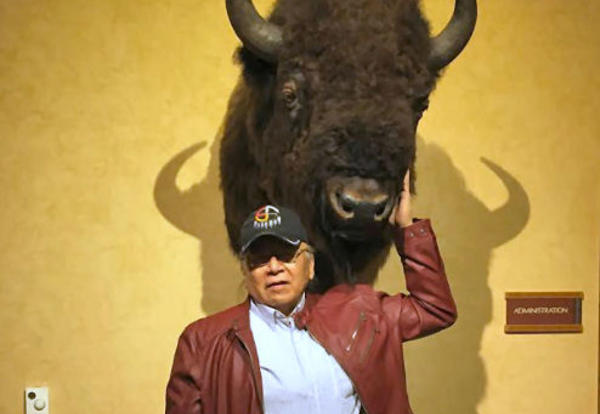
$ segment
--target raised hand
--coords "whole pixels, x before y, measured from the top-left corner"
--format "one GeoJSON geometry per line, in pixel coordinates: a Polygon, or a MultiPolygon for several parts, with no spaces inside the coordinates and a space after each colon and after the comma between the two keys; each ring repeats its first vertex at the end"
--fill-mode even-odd
{"type": "Polygon", "coordinates": [[[389,221],[392,226],[406,227],[412,224],[411,206],[410,181],[410,170],[407,170],[403,182],[403,187],[400,195],[398,198],[398,202],[390,214],[389,221]]]}

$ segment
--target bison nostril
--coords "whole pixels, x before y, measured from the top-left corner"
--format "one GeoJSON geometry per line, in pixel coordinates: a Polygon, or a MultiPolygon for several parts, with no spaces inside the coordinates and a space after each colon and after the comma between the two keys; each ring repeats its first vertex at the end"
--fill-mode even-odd
{"type": "Polygon", "coordinates": [[[378,203],[376,203],[374,211],[374,219],[377,221],[381,221],[386,219],[391,209],[391,205],[390,198],[385,196],[384,200],[383,200],[378,203]]]}
{"type": "Polygon", "coordinates": [[[346,220],[351,219],[354,215],[354,207],[355,203],[353,199],[345,194],[341,188],[339,189],[331,190],[328,195],[330,205],[334,212],[340,217],[346,220]]]}
{"type": "Polygon", "coordinates": [[[356,204],[354,200],[352,198],[345,196],[347,195],[342,195],[340,198],[341,203],[340,203],[342,208],[344,212],[348,213],[352,213],[356,204]]]}

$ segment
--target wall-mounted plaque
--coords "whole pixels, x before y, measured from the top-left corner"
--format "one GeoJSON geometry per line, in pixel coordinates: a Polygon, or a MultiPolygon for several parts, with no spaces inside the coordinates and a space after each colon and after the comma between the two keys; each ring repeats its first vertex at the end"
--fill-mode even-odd
{"type": "Polygon", "coordinates": [[[582,308],[583,292],[506,292],[506,318],[505,333],[541,333],[570,332],[579,333],[583,331],[582,320],[582,308]]]}

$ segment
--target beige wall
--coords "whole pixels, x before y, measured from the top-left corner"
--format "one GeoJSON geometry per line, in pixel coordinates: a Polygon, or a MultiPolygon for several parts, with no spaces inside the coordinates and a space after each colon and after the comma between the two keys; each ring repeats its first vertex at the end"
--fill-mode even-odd
{"type": "MultiPolygon", "coordinates": [[[[42,383],[50,387],[52,413],[160,413],[163,409],[163,394],[177,335],[188,321],[227,306],[242,296],[236,267],[226,248],[218,188],[215,139],[237,71],[230,59],[236,40],[228,26],[222,1],[33,0],[0,2],[0,185],[2,190],[0,270],[0,413],[21,413],[23,387],[42,383]],[[181,151],[200,142],[176,179],[186,197],[177,197],[166,181],[157,180],[160,172],[171,173],[181,151]]],[[[482,1],[476,34],[465,53],[445,72],[419,130],[419,191],[415,214],[433,217],[459,307],[459,322],[449,331],[406,345],[410,393],[416,413],[547,414],[596,412],[598,368],[598,283],[600,204],[600,123],[595,116],[599,109],[600,3],[594,1],[482,1]],[[519,336],[503,335],[505,290],[584,290],[584,334],[519,336]],[[527,195],[513,200],[502,217],[492,212],[508,199],[509,189],[527,195]],[[498,176],[480,160],[482,156],[501,168],[498,176]]],[[[452,5],[440,0],[424,2],[435,31],[441,29],[452,5]]],[[[394,292],[402,286],[392,258],[377,285],[394,292]]],[[[258,3],[265,12],[270,1],[258,3]]]]}

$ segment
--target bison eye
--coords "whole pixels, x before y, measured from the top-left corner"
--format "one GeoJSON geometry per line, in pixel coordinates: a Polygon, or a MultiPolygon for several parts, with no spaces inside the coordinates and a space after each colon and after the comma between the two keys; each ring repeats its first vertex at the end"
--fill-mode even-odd
{"type": "Polygon", "coordinates": [[[298,119],[302,106],[300,102],[300,92],[297,87],[295,80],[290,80],[283,85],[282,92],[282,98],[292,120],[295,121],[298,119]]]}
{"type": "Polygon", "coordinates": [[[284,98],[285,102],[288,107],[289,108],[293,107],[297,100],[297,96],[295,92],[296,91],[284,91],[284,98]]]}
{"type": "Polygon", "coordinates": [[[292,109],[297,102],[298,99],[296,91],[296,86],[294,82],[291,81],[284,84],[282,92],[284,101],[285,101],[286,105],[289,109],[292,109]]]}

